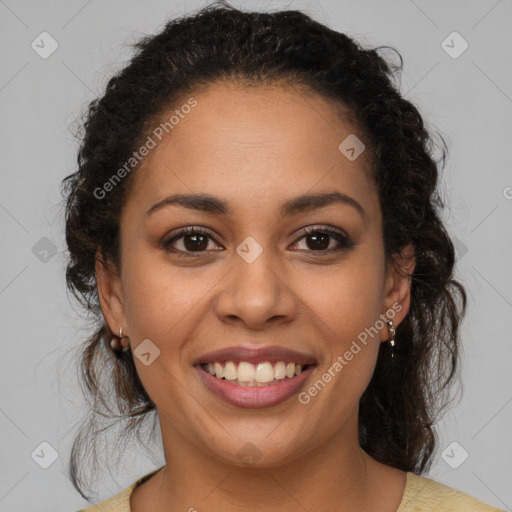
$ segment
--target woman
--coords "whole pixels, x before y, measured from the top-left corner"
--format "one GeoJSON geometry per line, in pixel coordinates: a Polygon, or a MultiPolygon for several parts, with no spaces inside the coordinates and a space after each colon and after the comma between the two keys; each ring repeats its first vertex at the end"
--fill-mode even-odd
{"type": "Polygon", "coordinates": [[[135,432],[151,414],[159,420],[166,464],[142,478],[121,493],[86,511],[317,510],[375,511],[438,510],[499,510],[425,477],[436,447],[435,422],[448,400],[458,361],[459,327],[467,305],[464,287],[453,278],[454,247],[439,217],[438,166],[430,152],[432,140],[417,109],[391,84],[395,68],[377,53],[295,11],[269,13],[243,12],[221,2],[190,16],[169,22],[159,34],[142,39],[129,65],[110,80],[105,95],[90,105],[78,160],[79,170],[65,179],[67,241],[70,254],[66,282],[99,323],[84,347],[80,368],[92,402],[91,423],[74,442],[70,465],[72,481],[84,498],[83,453],[96,443],[101,416],[125,420],[123,434],[135,432]]]}

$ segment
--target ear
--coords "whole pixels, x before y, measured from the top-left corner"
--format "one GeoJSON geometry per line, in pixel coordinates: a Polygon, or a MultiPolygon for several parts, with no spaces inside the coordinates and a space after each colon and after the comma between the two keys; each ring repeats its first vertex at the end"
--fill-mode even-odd
{"type": "Polygon", "coordinates": [[[100,249],[96,251],[95,270],[95,275],[101,309],[106,323],[114,335],[118,335],[121,326],[126,326],[123,303],[123,298],[120,277],[112,264],[107,263],[104,259],[100,249]]]}
{"type": "MultiPolygon", "coordinates": [[[[403,248],[400,252],[393,255],[393,261],[387,262],[386,271],[384,301],[382,314],[391,311],[395,312],[394,317],[388,313],[388,318],[394,322],[396,328],[400,324],[407,314],[410,306],[410,300],[411,278],[416,264],[414,250],[414,246],[410,244],[403,248]]],[[[386,341],[391,337],[387,323],[381,331],[381,340],[386,341]]]]}

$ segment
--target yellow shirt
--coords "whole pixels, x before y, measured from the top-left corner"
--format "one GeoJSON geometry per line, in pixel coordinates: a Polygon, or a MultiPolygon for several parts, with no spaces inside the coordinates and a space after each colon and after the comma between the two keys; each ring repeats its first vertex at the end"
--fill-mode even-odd
{"type": "MultiPolygon", "coordinates": [[[[473,512],[505,512],[502,510],[485,504],[468,495],[425,477],[420,476],[407,471],[405,489],[399,507],[396,512],[458,512],[462,511],[473,512]]],[[[76,512],[130,512],[129,500],[133,490],[162,468],[158,468],[140,478],[129,487],[113,497],[102,502],[76,512]]]]}

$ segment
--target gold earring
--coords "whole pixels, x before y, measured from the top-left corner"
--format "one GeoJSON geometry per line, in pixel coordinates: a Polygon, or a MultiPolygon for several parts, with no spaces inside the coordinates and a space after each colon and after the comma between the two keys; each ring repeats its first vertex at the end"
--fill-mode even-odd
{"type": "Polygon", "coordinates": [[[117,353],[122,352],[126,352],[130,349],[129,344],[123,347],[122,337],[122,325],[119,332],[119,336],[114,335],[111,340],[111,347],[113,351],[117,353]]]}
{"type": "MultiPolygon", "coordinates": [[[[122,327],[121,325],[119,335],[120,343],[122,348],[121,350],[122,352],[126,352],[130,350],[129,342],[127,341],[125,346],[123,346],[123,343],[122,338],[123,340],[122,331],[122,327]]],[[[125,338],[127,338],[126,335],[125,338]]]]}
{"type": "Polygon", "coordinates": [[[396,329],[394,324],[392,320],[388,320],[385,322],[389,325],[388,326],[390,332],[391,338],[388,340],[391,352],[391,357],[395,356],[394,355],[395,339],[396,333],[396,329]]]}

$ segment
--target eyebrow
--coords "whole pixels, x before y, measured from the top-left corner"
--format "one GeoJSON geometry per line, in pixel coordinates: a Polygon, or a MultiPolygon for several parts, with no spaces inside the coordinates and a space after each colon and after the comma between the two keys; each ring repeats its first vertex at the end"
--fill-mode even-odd
{"type": "MultiPolygon", "coordinates": [[[[283,203],[280,208],[280,218],[318,209],[334,204],[341,204],[351,206],[367,221],[368,217],[366,212],[360,204],[355,199],[348,195],[337,191],[326,193],[304,194],[288,200],[283,203]]],[[[230,215],[233,211],[226,201],[208,194],[175,194],[167,197],[151,206],[144,215],[146,217],[169,205],[177,205],[186,208],[213,214],[230,215]]]]}

